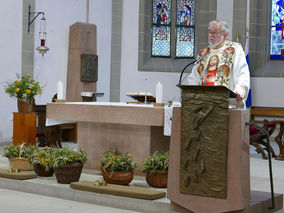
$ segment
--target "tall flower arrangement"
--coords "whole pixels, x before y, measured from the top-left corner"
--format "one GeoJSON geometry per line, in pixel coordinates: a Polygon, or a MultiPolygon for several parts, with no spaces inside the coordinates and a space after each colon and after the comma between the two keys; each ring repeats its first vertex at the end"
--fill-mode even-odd
{"type": "Polygon", "coordinates": [[[39,82],[34,81],[29,74],[21,76],[18,73],[17,76],[17,80],[11,81],[6,82],[6,85],[4,87],[6,93],[9,94],[10,97],[14,97],[20,99],[34,99],[35,96],[38,95],[42,93],[42,88],[39,84],[39,82]]]}

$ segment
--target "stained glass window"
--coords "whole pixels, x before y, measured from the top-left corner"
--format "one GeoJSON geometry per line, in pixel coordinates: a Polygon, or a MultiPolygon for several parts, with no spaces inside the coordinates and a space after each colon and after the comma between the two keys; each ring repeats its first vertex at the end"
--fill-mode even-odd
{"type": "Polygon", "coordinates": [[[177,10],[176,17],[176,57],[193,57],[194,55],[194,18],[195,14],[194,5],[194,0],[176,0],[176,5],[177,10]]]}
{"type": "Polygon", "coordinates": [[[151,39],[152,43],[152,56],[167,57],[171,57],[171,52],[175,52],[175,57],[179,58],[190,57],[194,57],[194,50],[195,32],[194,28],[195,16],[195,0],[153,0],[152,9],[153,18],[152,19],[151,39]],[[171,5],[176,3],[176,16],[171,18],[171,5]],[[175,34],[175,45],[172,46],[176,49],[171,51],[171,34],[173,37],[175,34]],[[172,22],[176,24],[173,27],[171,24],[172,22]],[[173,21],[170,19],[173,18],[173,21]]]}
{"type": "Polygon", "coordinates": [[[194,12],[195,14],[194,7],[194,0],[178,0],[176,1],[177,7],[177,25],[188,26],[193,26],[194,24],[194,12]]]}
{"type": "Polygon", "coordinates": [[[171,39],[170,41],[171,27],[171,0],[153,0],[153,10],[152,31],[152,56],[161,56],[170,57],[170,47],[171,39]]]}
{"type": "Polygon", "coordinates": [[[192,28],[179,27],[177,28],[176,29],[176,57],[193,57],[194,55],[194,29],[192,28]]]}
{"type": "Polygon", "coordinates": [[[152,55],[157,56],[170,56],[170,27],[166,26],[160,26],[162,27],[154,26],[152,28],[152,55]]]}
{"type": "Polygon", "coordinates": [[[284,8],[284,0],[272,0],[271,23],[271,34],[270,53],[270,58],[273,59],[284,59],[284,8]]]}

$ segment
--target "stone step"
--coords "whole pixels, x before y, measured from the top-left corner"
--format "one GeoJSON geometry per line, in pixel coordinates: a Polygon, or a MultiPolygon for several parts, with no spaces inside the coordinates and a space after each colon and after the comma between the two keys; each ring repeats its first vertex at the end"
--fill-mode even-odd
{"type": "MultiPolygon", "coordinates": [[[[148,200],[124,197],[78,190],[72,189],[69,184],[58,184],[54,175],[53,177],[38,177],[34,179],[24,180],[19,180],[3,178],[0,178],[0,188],[18,191],[47,196],[69,200],[86,203],[116,208],[148,213],[155,212],[174,212],[170,210],[170,200],[164,198],[153,200],[148,200]]],[[[269,192],[263,192],[251,191],[251,205],[249,211],[251,213],[256,213],[267,212],[267,208],[271,206],[271,197],[269,192]]],[[[131,185],[139,187],[145,187],[166,192],[166,189],[154,188],[148,186],[143,176],[137,176],[131,183],[131,185]]],[[[97,181],[101,175],[93,174],[97,172],[84,170],[79,181],[97,181]]],[[[268,212],[273,212],[283,208],[283,194],[275,194],[275,209],[268,212]]]]}
{"type": "MultiPolygon", "coordinates": [[[[69,184],[58,184],[56,180],[55,176],[51,177],[38,177],[34,179],[22,180],[9,179],[5,178],[0,178],[0,188],[30,193],[58,198],[80,202],[105,206],[142,212],[157,212],[157,208],[161,212],[170,212],[170,201],[166,198],[162,198],[154,200],[148,200],[132,198],[116,196],[112,195],[90,192],[72,189],[69,184]]],[[[101,176],[82,173],[80,181],[95,181],[101,176]]],[[[141,180],[136,180],[131,181],[131,185],[139,187],[148,187],[146,182],[141,180]]],[[[166,191],[166,189],[162,189],[150,188],[156,190],[166,191]]],[[[141,179],[144,177],[139,177],[141,179]]]]}

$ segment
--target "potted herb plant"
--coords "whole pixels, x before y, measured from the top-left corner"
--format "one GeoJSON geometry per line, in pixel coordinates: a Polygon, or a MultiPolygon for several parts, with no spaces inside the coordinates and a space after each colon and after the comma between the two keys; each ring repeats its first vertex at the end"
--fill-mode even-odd
{"type": "Polygon", "coordinates": [[[36,147],[31,158],[30,157],[30,162],[33,166],[34,167],[34,171],[40,176],[48,177],[53,175],[54,171],[53,167],[54,161],[54,157],[55,149],[51,147],[47,147],[47,146],[43,148],[36,147]]]}
{"type": "Polygon", "coordinates": [[[155,187],[163,188],[167,187],[168,170],[169,156],[169,152],[162,152],[156,151],[145,160],[142,162],[143,172],[146,173],[146,180],[149,185],[155,187]]]}
{"type": "Polygon", "coordinates": [[[81,150],[77,151],[70,148],[66,146],[62,147],[64,148],[56,148],[54,152],[54,164],[53,164],[56,177],[58,183],[61,183],[68,184],[72,182],[78,182],[80,178],[83,166],[86,163],[87,159],[87,154],[85,151],[81,150]]]}
{"type": "Polygon", "coordinates": [[[136,164],[131,154],[130,153],[126,153],[122,154],[116,151],[114,151],[107,149],[104,153],[101,158],[99,163],[102,174],[104,179],[107,183],[125,185],[129,184],[132,181],[134,173],[134,169],[136,168],[136,164]]]}
{"type": "Polygon", "coordinates": [[[42,88],[39,84],[39,82],[34,81],[29,74],[21,76],[20,74],[17,74],[17,80],[11,81],[7,81],[5,86],[4,87],[5,91],[10,97],[14,97],[17,98],[18,109],[18,113],[19,112],[23,113],[32,112],[32,107],[34,103],[34,97],[37,95],[42,93],[42,88]]]}
{"type": "Polygon", "coordinates": [[[35,148],[35,146],[25,145],[25,143],[23,143],[23,144],[15,146],[13,144],[5,146],[3,152],[3,157],[9,158],[8,159],[10,166],[11,169],[28,170],[33,170],[33,168],[29,161],[33,154],[33,152],[35,148]]]}

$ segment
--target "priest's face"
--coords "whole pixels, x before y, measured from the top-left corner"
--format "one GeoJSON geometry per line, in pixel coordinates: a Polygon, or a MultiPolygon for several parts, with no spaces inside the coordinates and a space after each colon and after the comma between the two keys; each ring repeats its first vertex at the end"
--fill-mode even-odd
{"type": "Polygon", "coordinates": [[[221,27],[221,23],[216,23],[218,24],[211,24],[208,29],[208,41],[210,46],[214,48],[221,44],[224,40],[225,38],[225,34],[222,30],[221,27]]]}

